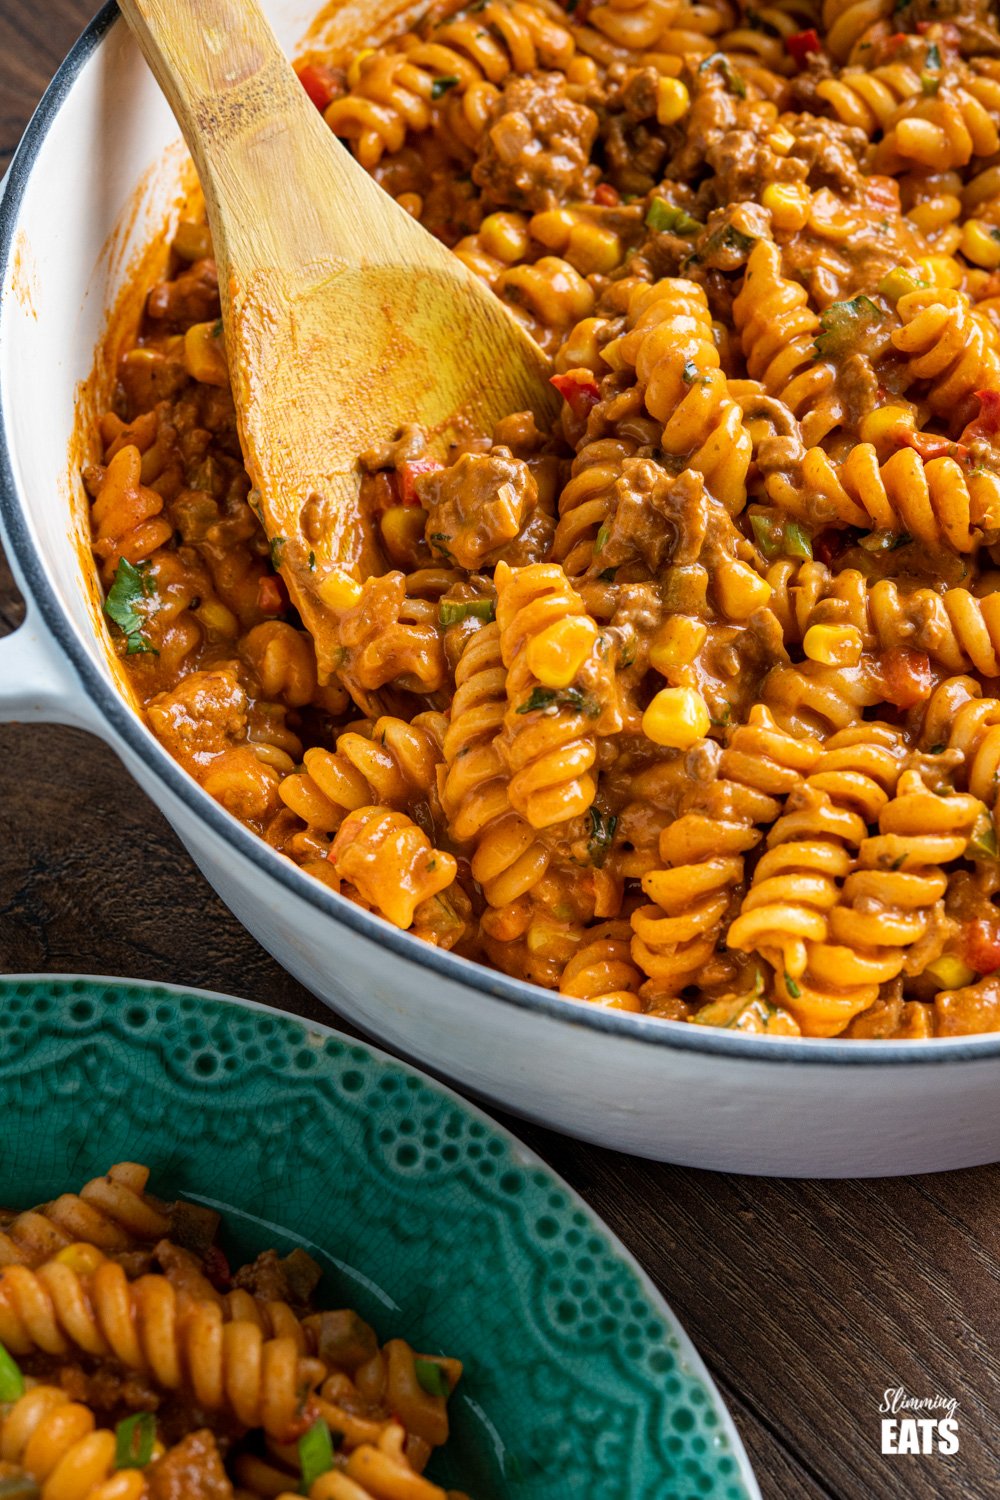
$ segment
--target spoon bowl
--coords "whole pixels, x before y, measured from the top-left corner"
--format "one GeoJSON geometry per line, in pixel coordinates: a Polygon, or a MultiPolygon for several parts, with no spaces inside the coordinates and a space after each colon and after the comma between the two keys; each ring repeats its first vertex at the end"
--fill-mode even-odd
{"type": "Polygon", "coordinates": [[[530,408],[540,421],[551,420],[557,405],[543,352],[483,283],[380,188],[333,135],[304,91],[255,0],[121,0],[121,7],[181,126],[202,182],[218,267],[227,350],[244,452],[276,563],[316,647],[321,679],[329,678],[340,656],[336,630],[345,573],[355,583],[385,570],[377,534],[360,507],[358,454],[390,438],[403,423],[418,423],[441,453],[465,432],[488,431],[499,417],[530,408]]]}

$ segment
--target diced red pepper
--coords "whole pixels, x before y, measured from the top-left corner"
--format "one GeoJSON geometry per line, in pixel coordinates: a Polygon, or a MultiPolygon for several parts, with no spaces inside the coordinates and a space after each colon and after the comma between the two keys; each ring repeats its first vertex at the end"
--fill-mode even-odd
{"type": "Polygon", "coordinates": [[[965,962],[980,975],[990,974],[1000,968],[1000,923],[995,923],[987,919],[977,919],[964,925],[961,934],[961,952],[965,962]]]}
{"type": "Polygon", "coordinates": [[[822,44],[817,32],[813,27],[799,32],[785,38],[785,46],[800,71],[806,68],[810,55],[819,55],[822,51],[822,44]]]}
{"type": "Polygon", "coordinates": [[[900,427],[898,435],[901,444],[913,448],[925,462],[944,457],[950,457],[963,464],[968,459],[968,448],[963,442],[957,443],[943,436],[900,427]]]}
{"type": "Polygon", "coordinates": [[[983,439],[994,444],[1000,443],[1000,391],[990,389],[975,392],[980,404],[979,414],[967,425],[962,434],[962,442],[970,442],[977,439],[983,439]]]}
{"type": "Polygon", "coordinates": [[[220,1247],[212,1245],[206,1252],[203,1258],[203,1269],[208,1280],[220,1291],[226,1291],[230,1289],[232,1282],[232,1273],[226,1256],[220,1247]]]}
{"type": "Polygon", "coordinates": [[[933,678],[928,655],[907,647],[897,646],[882,652],[880,659],[880,672],[885,700],[902,709],[907,709],[929,697],[933,686],[933,678]]]}
{"type": "Polygon", "coordinates": [[[592,372],[584,368],[578,368],[550,378],[550,384],[559,392],[577,419],[583,421],[601,398],[596,378],[592,372]]]}
{"type": "Polygon", "coordinates": [[[334,98],[342,92],[341,80],[334,70],[322,64],[306,63],[299,66],[296,70],[299,80],[313,104],[322,112],[327,108],[334,98]]]}
{"type": "Polygon", "coordinates": [[[434,458],[427,457],[419,459],[404,461],[395,472],[395,480],[400,504],[419,504],[419,499],[415,487],[416,479],[421,475],[437,471],[444,466],[434,458]]]}
{"type": "Polygon", "coordinates": [[[286,612],[290,602],[285,585],[281,579],[273,575],[265,574],[258,581],[258,591],[257,606],[259,611],[266,615],[276,615],[286,612]]]}
{"type": "Polygon", "coordinates": [[[843,551],[849,540],[849,534],[842,530],[834,528],[827,528],[814,537],[812,542],[813,556],[816,561],[829,565],[843,551]]]}
{"type": "Polygon", "coordinates": [[[617,189],[610,183],[602,182],[596,188],[593,195],[593,202],[600,206],[611,207],[618,206],[621,202],[621,196],[617,189]]]}
{"type": "Polygon", "coordinates": [[[901,210],[900,189],[896,179],[885,175],[873,174],[865,177],[864,190],[864,200],[866,205],[872,212],[884,215],[888,213],[899,214],[901,210]]]}
{"type": "Polygon", "coordinates": [[[909,40],[908,34],[901,32],[897,32],[889,37],[885,43],[886,48],[891,51],[895,51],[909,40]]]}

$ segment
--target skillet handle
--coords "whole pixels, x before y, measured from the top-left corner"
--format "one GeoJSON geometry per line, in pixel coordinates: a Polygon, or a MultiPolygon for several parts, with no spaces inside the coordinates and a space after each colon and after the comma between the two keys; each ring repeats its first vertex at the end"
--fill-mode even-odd
{"type": "Polygon", "coordinates": [[[0,639],[0,722],[33,722],[58,723],[79,727],[103,736],[101,720],[75,671],[41,621],[33,608],[29,606],[28,617],[18,629],[0,639]]]}

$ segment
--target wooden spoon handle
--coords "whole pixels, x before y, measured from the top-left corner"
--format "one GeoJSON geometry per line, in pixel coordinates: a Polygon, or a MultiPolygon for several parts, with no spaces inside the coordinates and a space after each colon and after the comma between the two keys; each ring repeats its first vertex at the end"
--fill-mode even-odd
{"type": "Polygon", "coordinates": [[[309,166],[318,141],[328,163],[333,161],[330,132],[304,92],[256,0],[120,0],[120,7],[175,114],[195,162],[207,200],[214,231],[225,243],[216,247],[242,261],[240,251],[253,241],[254,261],[269,261],[269,228],[280,225],[282,252],[287,255],[289,203],[266,201],[276,190],[293,198],[298,249],[308,258],[330,257],[329,223],[319,223],[309,208],[309,166]]]}

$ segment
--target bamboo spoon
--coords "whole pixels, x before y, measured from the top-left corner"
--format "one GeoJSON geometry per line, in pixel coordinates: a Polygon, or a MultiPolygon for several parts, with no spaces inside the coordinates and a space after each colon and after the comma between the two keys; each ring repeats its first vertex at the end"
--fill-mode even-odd
{"type": "Polygon", "coordinates": [[[385,570],[377,536],[360,508],[358,455],[409,421],[421,423],[442,445],[463,430],[488,431],[497,417],[530,407],[542,419],[555,409],[546,360],[537,346],[481,282],[377,186],[336,139],[306,95],[254,0],[120,0],[120,6],[181,126],[204,189],[219,271],[227,349],[244,451],[275,560],[316,647],[321,676],[325,681],[338,662],[337,619],[357,591],[357,581],[385,570]]]}

